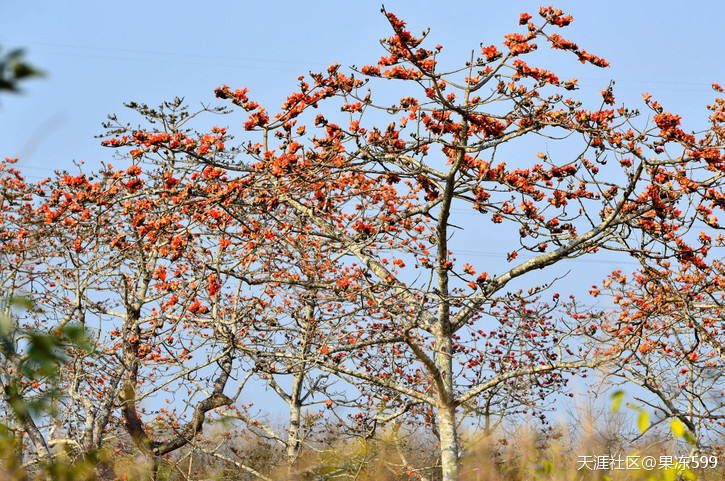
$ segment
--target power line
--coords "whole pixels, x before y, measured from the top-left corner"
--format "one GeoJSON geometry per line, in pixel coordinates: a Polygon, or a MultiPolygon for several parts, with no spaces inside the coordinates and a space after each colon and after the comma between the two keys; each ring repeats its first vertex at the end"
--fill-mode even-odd
{"type": "Polygon", "coordinates": [[[320,62],[300,60],[272,59],[260,57],[229,56],[223,55],[215,55],[184,53],[166,51],[140,50],[124,48],[110,47],[100,47],[53,43],[41,42],[34,42],[24,42],[25,45],[38,45],[55,47],[81,49],[101,51],[112,51],[141,54],[144,55],[150,54],[161,55],[167,55],[190,58],[213,59],[219,59],[268,62],[304,65],[308,65],[312,63],[323,65],[324,63],[320,62]]]}
{"type": "MultiPolygon", "coordinates": [[[[29,41],[22,44],[58,48],[102,52],[108,53],[103,55],[95,54],[36,50],[35,53],[61,56],[158,63],[160,62],[185,65],[234,67],[261,70],[298,70],[293,66],[308,67],[313,66],[323,68],[327,67],[328,63],[315,60],[298,60],[284,59],[277,57],[271,58],[198,54],[156,50],[143,50],[113,47],[82,46],[84,45],[29,41]],[[116,52],[134,54],[139,55],[131,57],[107,54],[116,52]],[[214,59],[224,61],[215,63],[194,61],[199,60],[214,59]],[[162,56],[162,58],[145,58],[150,55],[162,56]],[[260,63],[269,65],[250,65],[253,63],[260,63]]],[[[664,80],[658,78],[646,79],[639,78],[635,79],[618,78],[615,90],[647,90],[689,92],[707,92],[712,91],[708,83],[696,81],[664,80]]],[[[583,76],[577,78],[581,82],[591,82],[599,85],[611,81],[610,77],[597,77],[583,76]]]]}
{"type": "Polygon", "coordinates": [[[157,51],[151,51],[106,47],[88,47],[84,46],[35,42],[27,42],[26,45],[38,45],[76,50],[76,52],[68,51],[34,50],[34,53],[55,56],[101,59],[127,62],[164,63],[184,65],[244,68],[260,70],[300,71],[296,66],[309,68],[313,66],[326,68],[328,64],[314,61],[294,60],[275,58],[226,56],[157,51]],[[133,56],[114,54],[117,53],[137,54],[133,56]],[[199,60],[216,60],[213,62],[199,60]],[[101,53],[88,53],[88,51],[95,52],[101,53]]]}

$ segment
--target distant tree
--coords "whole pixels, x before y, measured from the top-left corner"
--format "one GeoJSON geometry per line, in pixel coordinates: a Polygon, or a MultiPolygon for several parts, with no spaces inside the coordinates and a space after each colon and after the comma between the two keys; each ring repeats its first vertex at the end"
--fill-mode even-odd
{"type": "MultiPolygon", "coordinates": [[[[723,452],[722,438],[725,416],[722,398],[724,392],[725,340],[720,324],[723,314],[723,291],[725,280],[725,267],[722,261],[723,229],[716,215],[725,205],[722,182],[725,165],[722,149],[725,139],[725,100],[719,97],[709,106],[711,127],[698,138],[693,134],[686,134],[677,128],[680,118],[664,111],[658,103],[645,96],[646,102],[660,130],[655,153],[673,152],[681,156],[672,159],[680,164],[676,169],[667,169],[660,159],[650,161],[649,176],[657,182],[651,189],[650,209],[641,216],[640,223],[652,232],[648,241],[643,238],[639,256],[642,268],[629,276],[618,269],[590,290],[593,296],[605,295],[617,305],[595,340],[600,345],[620,346],[623,338],[637,337],[607,371],[614,382],[626,380],[642,387],[653,396],[640,396],[639,401],[654,409],[660,423],[678,419],[688,429],[698,448],[723,452]],[[704,163],[704,169],[696,176],[685,175],[687,166],[694,162],[704,163]],[[681,211],[693,211],[691,222],[681,222],[681,211]],[[675,210],[665,209],[666,202],[674,202],[675,210]]],[[[717,94],[724,91],[719,85],[712,84],[717,94]]]]}
{"type": "MultiPolygon", "coordinates": [[[[168,198],[178,205],[187,221],[193,219],[192,225],[187,223],[188,249],[196,249],[196,265],[205,273],[199,278],[210,284],[208,289],[197,288],[193,297],[198,315],[218,321],[217,334],[224,329],[235,331],[235,347],[228,352],[247,371],[239,376],[240,386],[225,405],[225,417],[241,420],[250,432],[273,441],[283,448],[292,470],[312,427],[305,420],[305,409],[325,410],[333,401],[335,405],[346,404],[345,395],[335,390],[332,376],[316,368],[315,360],[323,331],[317,327],[319,311],[329,311],[346,300],[336,295],[327,298],[310,294],[334,281],[334,271],[323,246],[299,236],[300,221],[275,214],[268,215],[256,205],[234,204],[236,184],[212,166],[198,173],[189,168],[189,159],[163,147],[164,138],[181,144],[197,146],[203,152],[216,151],[218,155],[228,155],[222,147],[228,136],[225,129],[214,126],[209,134],[193,133],[182,126],[200,113],[190,113],[177,98],[156,110],[140,104],[129,105],[141,114],[146,122],[164,124],[166,131],[142,132],[120,123],[114,118],[107,126],[114,134],[127,139],[146,139],[152,151],[132,150],[131,157],[152,156],[161,169],[168,169],[165,179],[177,179],[177,173],[192,181],[168,198]],[[282,434],[265,422],[266,412],[256,417],[245,407],[243,387],[252,376],[275,392],[289,408],[289,427],[282,434]],[[205,238],[218,241],[219,257],[200,262],[202,254],[211,250],[202,246],[205,238]],[[271,359],[270,356],[280,352],[295,353],[292,357],[271,359]],[[281,243],[269,242],[283,232],[290,233],[281,243]],[[285,271],[285,278],[277,276],[280,271],[285,271]]],[[[114,147],[126,141],[113,139],[104,144],[114,147]]],[[[191,275],[194,269],[185,269],[183,277],[191,275]]],[[[222,453],[206,451],[212,456],[222,453]]]]}
{"type": "Polygon", "coordinates": [[[143,172],[137,165],[115,171],[110,165],[93,174],[60,172],[53,178],[34,184],[26,183],[18,171],[3,165],[0,187],[4,188],[1,237],[3,241],[0,292],[4,299],[24,296],[34,307],[14,315],[17,332],[12,338],[17,348],[2,351],[0,372],[20,388],[5,395],[9,404],[34,401],[56,383],[63,395],[55,396],[52,416],[43,417],[42,423],[18,410],[13,415],[33,442],[36,460],[44,461],[65,453],[74,462],[110,446],[109,438],[121,429],[148,459],[152,474],[163,457],[197,440],[209,412],[233,402],[226,394],[228,381],[238,367],[235,343],[244,336],[245,323],[234,320],[245,315],[246,306],[236,299],[233,307],[221,304],[225,297],[220,288],[224,278],[211,270],[231,261],[218,238],[198,226],[204,226],[205,215],[194,210],[184,193],[190,179],[172,177],[168,171],[143,172]],[[91,331],[96,350],[92,356],[87,349],[68,349],[63,357],[54,360],[54,375],[35,380],[17,366],[32,352],[22,349],[29,332],[52,334],[73,323],[91,331]]]}
{"type": "Polygon", "coordinates": [[[42,236],[49,233],[43,230],[31,202],[33,190],[42,193],[43,183],[29,185],[13,165],[14,159],[0,165],[0,211],[0,307],[0,378],[4,386],[2,400],[8,430],[0,435],[0,442],[8,441],[7,432],[15,447],[15,456],[21,465],[36,469],[39,461],[44,468],[70,469],[69,463],[59,462],[56,453],[67,448],[73,462],[85,460],[98,454],[102,443],[93,441],[107,427],[108,419],[99,425],[93,415],[103,409],[86,403],[74,405],[74,393],[69,393],[68,388],[77,388],[85,374],[73,371],[73,367],[97,366],[93,338],[82,321],[84,308],[74,302],[75,308],[54,310],[55,305],[38,292],[52,287],[52,283],[44,274],[45,260],[42,248],[52,245],[57,248],[59,244],[42,236]],[[87,414],[80,432],[75,431],[82,414],[87,414]]]}
{"type": "Polygon", "coordinates": [[[685,426],[699,451],[720,454],[724,448],[722,441],[725,424],[725,406],[722,401],[725,384],[725,342],[720,324],[725,308],[723,300],[723,283],[725,271],[721,260],[715,258],[708,269],[703,270],[688,264],[676,268],[666,261],[655,267],[648,267],[629,276],[616,271],[605,281],[601,291],[611,295],[618,308],[598,337],[597,342],[617,345],[622,337],[636,333],[638,340],[629,347],[616,362],[604,369],[610,382],[619,384],[624,381],[640,386],[645,392],[636,392],[635,399],[655,412],[655,426],[677,419],[685,426]]]}

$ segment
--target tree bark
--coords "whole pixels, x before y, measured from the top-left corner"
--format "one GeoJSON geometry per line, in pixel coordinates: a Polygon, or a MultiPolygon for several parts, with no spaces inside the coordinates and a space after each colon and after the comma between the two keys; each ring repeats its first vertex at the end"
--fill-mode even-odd
{"type": "MultiPolygon", "coordinates": [[[[289,469],[290,479],[294,479],[294,475],[299,457],[301,445],[300,427],[301,421],[301,402],[294,402],[295,398],[293,396],[289,404],[289,426],[287,440],[287,460],[289,469]]],[[[295,383],[298,381],[296,378],[295,383]]],[[[299,401],[299,395],[297,399],[299,401]]]]}
{"type": "Polygon", "coordinates": [[[452,403],[440,403],[438,409],[440,440],[441,463],[442,473],[442,481],[458,481],[459,461],[458,438],[455,407],[452,403]]]}
{"type": "Polygon", "coordinates": [[[300,429],[302,398],[301,400],[302,387],[304,380],[304,370],[300,370],[294,374],[293,380],[293,384],[289,402],[290,413],[289,414],[289,425],[287,445],[287,453],[290,464],[294,463],[299,454],[301,443],[300,429]]]}
{"type": "Polygon", "coordinates": [[[440,436],[440,445],[442,476],[442,481],[457,481],[458,477],[459,457],[458,434],[457,430],[455,396],[452,368],[452,342],[449,324],[444,323],[444,328],[439,328],[437,335],[437,345],[439,352],[436,360],[437,368],[440,374],[438,380],[438,403],[437,408],[440,436]]]}

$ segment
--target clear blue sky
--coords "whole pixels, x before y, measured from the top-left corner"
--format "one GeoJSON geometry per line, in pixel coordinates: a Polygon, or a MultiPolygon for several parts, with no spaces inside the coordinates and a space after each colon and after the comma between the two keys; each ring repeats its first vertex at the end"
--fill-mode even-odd
{"type": "MultiPolygon", "coordinates": [[[[137,1],[116,2],[90,1],[36,2],[4,0],[0,3],[0,44],[3,48],[26,47],[29,61],[48,72],[47,78],[26,83],[24,96],[3,95],[0,99],[0,155],[20,158],[28,176],[49,175],[41,169],[70,168],[72,159],[84,160],[90,168],[113,154],[92,137],[102,131],[100,124],[109,113],[118,113],[122,119],[134,118],[123,112],[122,102],[134,100],[155,105],[174,96],[185,96],[189,103],[214,102],[213,89],[223,83],[235,87],[248,86],[253,96],[271,106],[278,106],[295,85],[296,76],[338,62],[344,65],[372,63],[383,53],[377,41],[391,32],[376,1],[247,2],[137,1]]],[[[611,77],[617,80],[618,99],[634,106],[642,106],[640,93],[648,91],[692,125],[702,125],[706,117],[704,105],[712,101],[711,82],[725,82],[725,63],[721,61],[722,31],[725,3],[713,1],[687,2],[641,2],[631,1],[565,1],[554,5],[573,15],[576,22],[563,33],[584,48],[609,60],[613,68],[577,70],[575,59],[556,54],[546,68],[574,69],[583,87],[597,93],[611,77]]],[[[449,1],[445,2],[401,1],[385,5],[409,23],[414,32],[430,26],[433,45],[444,45],[444,60],[459,66],[480,43],[500,43],[504,33],[515,30],[520,11],[537,12],[540,2],[449,1]]]]}

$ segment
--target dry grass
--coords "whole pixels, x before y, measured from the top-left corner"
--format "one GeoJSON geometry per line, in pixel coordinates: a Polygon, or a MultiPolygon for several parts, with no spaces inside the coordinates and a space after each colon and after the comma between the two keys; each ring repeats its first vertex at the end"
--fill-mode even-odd
{"type": "MultiPolygon", "coordinates": [[[[693,470],[689,473],[659,469],[664,456],[689,455],[690,446],[669,433],[652,429],[642,435],[633,424],[633,415],[583,407],[569,413],[567,420],[549,427],[538,424],[512,423],[485,436],[475,429],[464,430],[462,441],[461,481],[602,481],[695,479],[710,481],[725,479],[725,469],[721,466],[693,470]],[[651,457],[656,463],[655,469],[627,469],[627,456],[651,457]],[[595,469],[596,456],[623,460],[610,469],[595,469]]],[[[292,469],[286,463],[284,451],[245,432],[222,438],[212,431],[205,441],[160,465],[158,479],[167,481],[196,480],[228,480],[251,481],[261,478],[210,454],[209,448],[215,445],[218,453],[251,467],[269,480],[280,481],[436,481],[440,479],[435,438],[426,430],[383,430],[376,439],[349,438],[322,442],[306,447],[306,453],[292,469]]],[[[66,466],[62,465],[25,470],[12,455],[12,445],[0,443],[4,462],[0,469],[0,479],[95,479],[92,465],[66,466]]],[[[148,479],[149,469],[136,455],[116,455],[111,459],[117,479],[148,479]]]]}

